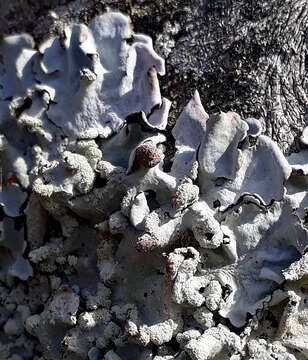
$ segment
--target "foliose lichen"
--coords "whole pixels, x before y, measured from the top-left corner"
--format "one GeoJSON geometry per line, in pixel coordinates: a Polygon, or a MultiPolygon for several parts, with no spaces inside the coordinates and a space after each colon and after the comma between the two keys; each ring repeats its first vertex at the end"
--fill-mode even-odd
{"type": "Polygon", "coordinates": [[[308,194],[307,129],[301,136],[303,151],[285,158],[278,145],[262,133],[261,123],[254,118],[242,119],[235,112],[206,114],[197,91],[182,112],[172,132],[176,147],[171,168],[166,167],[165,150],[167,121],[170,102],[161,96],[158,75],[165,75],[164,61],[155,51],[150,37],[133,33],[129,18],[119,13],[108,12],[92,20],[89,26],[75,24],[65,27],[58,38],[51,38],[37,46],[26,34],[3,37],[0,47],[0,149],[3,184],[0,200],[3,209],[0,242],[0,324],[4,331],[0,341],[0,353],[3,359],[123,359],[183,360],[228,359],[308,359],[306,299],[308,267],[306,252],[308,244],[307,216],[308,194]]]}

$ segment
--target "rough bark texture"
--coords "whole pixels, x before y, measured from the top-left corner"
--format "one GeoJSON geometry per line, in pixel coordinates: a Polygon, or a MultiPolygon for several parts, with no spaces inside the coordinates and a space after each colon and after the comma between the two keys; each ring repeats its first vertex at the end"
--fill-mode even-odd
{"type": "Polygon", "coordinates": [[[130,15],[136,31],[149,34],[153,39],[156,50],[166,59],[167,75],[161,79],[163,94],[172,101],[173,107],[169,121],[172,126],[178,114],[191,97],[194,90],[198,88],[206,111],[210,113],[222,110],[233,110],[246,117],[251,116],[261,119],[263,123],[264,133],[272,137],[287,154],[298,149],[298,136],[306,123],[307,103],[307,30],[308,10],[306,0],[277,0],[257,1],[235,0],[197,0],[189,1],[167,0],[149,1],[145,0],[85,1],[46,0],[40,2],[28,0],[16,0],[9,3],[4,1],[0,6],[0,33],[11,33],[25,31],[33,35],[36,40],[40,40],[61,29],[62,24],[75,21],[87,23],[93,17],[109,8],[122,11],[130,15]]]}

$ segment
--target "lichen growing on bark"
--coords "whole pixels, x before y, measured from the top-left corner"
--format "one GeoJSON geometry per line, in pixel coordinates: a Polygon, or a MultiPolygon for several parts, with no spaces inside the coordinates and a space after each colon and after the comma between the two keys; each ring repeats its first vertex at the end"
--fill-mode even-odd
{"type": "Polygon", "coordinates": [[[172,136],[166,131],[170,102],[161,95],[158,75],[165,75],[164,59],[156,53],[149,37],[134,33],[129,18],[120,13],[106,12],[85,25],[70,24],[37,47],[29,35],[5,36],[1,42],[0,101],[1,158],[3,169],[3,191],[0,198],[3,209],[1,225],[0,312],[4,334],[0,341],[0,354],[5,359],[154,359],[255,359],[290,358],[307,359],[307,344],[303,336],[307,330],[306,291],[308,231],[306,224],[307,170],[305,130],[301,139],[302,152],[286,158],[274,141],[262,133],[262,121],[250,116],[246,118],[232,111],[206,114],[197,91],[183,109],[172,132],[175,152],[172,159],[166,157],[166,144],[172,136]]]}

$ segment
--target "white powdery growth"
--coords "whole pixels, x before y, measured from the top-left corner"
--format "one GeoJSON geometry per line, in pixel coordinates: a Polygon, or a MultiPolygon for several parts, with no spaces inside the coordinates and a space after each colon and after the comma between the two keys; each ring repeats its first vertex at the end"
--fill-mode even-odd
{"type": "MultiPolygon", "coordinates": [[[[306,252],[308,244],[307,221],[308,195],[307,128],[300,139],[304,150],[285,159],[277,144],[262,134],[261,123],[255,118],[242,119],[234,112],[207,115],[197,91],[180,116],[172,132],[175,142],[175,152],[169,172],[165,158],[166,128],[170,102],[161,96],[158,79],[165,71],[163,59],[154,51],[151,38],[133,33],[129,18],[119,13],[108,12],[90,21],[89,26],[73,24],[63,29],[59,37],[49,39],[36,48],[28,35],[5,36],[0,45],[0,149],[3,183],[0,202],[4,210],[0,241],[0,286],[0,300],[5,336],[20,336],[12,345],[0,345],[0,350],[9,354],[25,340],[24,329],[37,338],[46,359],[146,359],[233,359],[272,359],[271,353],[280,359],[292,359],[295,351],[307,358],[308,346],[304,336],[307,332],[307,286],[304,281],[308,271],[306,252]],[[267,323],[271,317],[280,322],[276,331],[267,323]],[[256,340],[263,330],[270,341],[256,340]],[[14,276],[24,282],[15,287],[14,276]],[[233,330],[238,327],[239,336],[233,330]]],[[[34,358],[34,345],[27,347],[27,358],[34,358]]]]}

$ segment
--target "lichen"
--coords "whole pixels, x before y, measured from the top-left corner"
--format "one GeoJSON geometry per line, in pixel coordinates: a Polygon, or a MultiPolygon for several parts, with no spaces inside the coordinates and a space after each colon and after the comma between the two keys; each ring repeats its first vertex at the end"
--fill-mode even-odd
{"type": "MultiPolygon", "coordinates": [[[[129,18],[119,13],[108,12],[91,21],[89,25],[75,24],[65,27],[59,35],[35,46],[28,35],[5,36],[1,43],[0,92],[0,151],[3,173],[3,185],[0,200],[3,210],[1,225],[0,318],[4,333],[0,341],[1,357],[8,359],[24,354],[28,360],[38,353],[45,359],[151,359],[155,360],[256,359],[281,359],[306,358],[308,354],[306,336],[307,329],[306,292],[308,231],[307,226],[307,149],[286,159],[275,142],[263,134],[261,121],[254,118],[243,119],[235,112],[206,114],[197,91],[183,110],[171,134],[166,129],[170,102],[161,96],[157,74],[165,74],[164,60],[155,53],[151,39],[147,36],[133,33],[129,18]],[[167,141],[175,141],[175,152],[171,166],[165,155],[167,141]]],[[[305,129],[302,138],[303,147],[307,146],[305,129]]]]}

